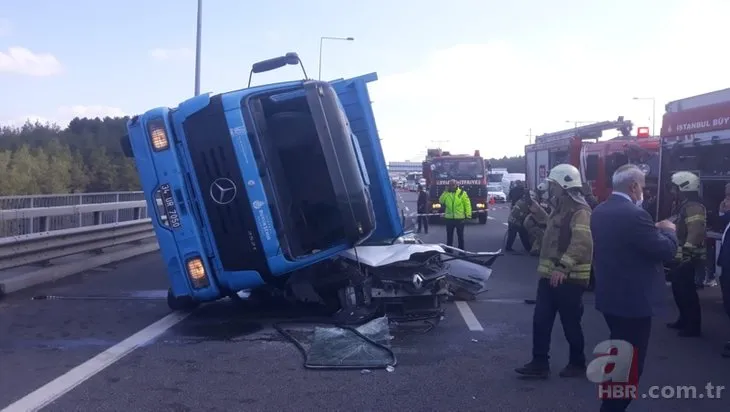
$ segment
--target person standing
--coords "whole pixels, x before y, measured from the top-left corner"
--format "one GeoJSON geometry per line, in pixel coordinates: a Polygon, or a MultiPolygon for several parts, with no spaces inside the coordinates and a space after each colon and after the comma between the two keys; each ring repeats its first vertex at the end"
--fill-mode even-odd
{"type": "MultiPolygon", "coordinates": [[[[719,281],[723,299],[724,308],[728,316],[730,317],[730,244],[728,244],[728,234],[730,226],[730,208],[728,211],[720,216],[725,226],[721,240],[721,245],[718,257],[717,264],[721,269],[719,281]]],[[[724,346],[722,354],[723,357],[730,358],[730,340],[724,346]]],[[[728,192],[728,186],[726,186],[726,196],[728,192]]]]}
{"type": "Polygon", "coordinates": [[[425,189],[423,185],[418,185],[417,211],[418,215],[417,222],[417,233],[421,233],[423,228],[425,234],[428,234],[428,216],[424,216],[427,214],[427,209],[428,193],[425,189]]]}
{"type": "Polygon", "coordinates": [[[525,193],[524,183],[520,180],[516,180],[514,186],[509,191],[508,198],[511,204],[511,207],[514,207],[517,202],[524,197],[525,193]]]}
{"type": "Polygon", "coordinates": [[[705,269],[706,252],[704,247],[706,224],[706,210],[699,196],[700,181],[698,176],[690,172],[683,171],[674,173],[671,177],[672,191],[679,201],[679,209],[676,230],[679,244],[669,276],[675,301],[679,311],[679,320],[666,325],[670,328],[679,329],[679,336],[688,337],[697,337],[701,335],[701,310],[696,281],[697,272],[705,269]]]}
{"type": "Polygon", "coordinates": [[[447,246],[453,246],[453,240],[454,230],[456,230],[458,241],[458,248],[464,250],[464,234],[465,220],[471,217],[472,213],[471,206],[471,202],[466,192],[457,186],[457,181],[453,179],[449,181],[447,189],[440,196],[439,201],[444,209],[444,217],[446,221],[447,246]]]}
{"type": "Polygon", "coordinates": [[[537,196],[530,202],[529,209],[529,213],[524,221],[524,226],[530,237],[531,247],[530,254],[534,256],[539,256],[542,241],[548,218],[548,214],[539,203],[537,196]]]}
{"type": "Polygon", "coordinates": [[[559,373],[561,377],[585,377],[586,363],[584,348],[584,337],[581,324],[583,312],[582,295],[588,283],[593,251],[593,244],[590,228],[591,210],[584,198],[582,193],[580,173],[574,166],[567,164],[559,164],[550,171],[548,179],[550,201],[555,209],[549,217],[541,249],[537,271],[540,276],[533,319],[533,339],[532,360],[524,366],[514,369],[519,375],[546,378],[550,375],[549,352],[552,332],[556,315],[559,314],[563,329],[570,348],[569,364],[559,373]]]}
{"type": "MultiPolygon", "coordinates": [[[[674,224],[664,221],[654,224],[648,212],[641,207],[646,176],[638,167],[629,164],[619,167],[612,176],[613,192],[609,198],[594,209],[591,218],[591,228],[594,244],[593,267],[595,275],[595,307],[603,315],[610,332],[610,340],[625,340],[636,348],[638,359],[638,375],[642,375],[650,335],[652,315],[656,315],[652,307],[660,301],[664,287],[664,274],[663,263],[673,260],[678,244],[674,224]]],[[[631,400],[615,399],[602,401],[601,412],[625,411],[631,400]]]]}
{"type": "Polygon", "coordinates": [[[531,245],[528,232],[524,225],[524,221],[530,212],[529,207],[529,203],[531,202],[530,193],[526,192],[521,199],[516,202],[512,208],[508,220],[507,237],[505,245],[505,250],[511,252],[513,251],[513,245],[517,235],[519,234],[520,240],[525,251],[529,253],[531,249],[531,245]]]}

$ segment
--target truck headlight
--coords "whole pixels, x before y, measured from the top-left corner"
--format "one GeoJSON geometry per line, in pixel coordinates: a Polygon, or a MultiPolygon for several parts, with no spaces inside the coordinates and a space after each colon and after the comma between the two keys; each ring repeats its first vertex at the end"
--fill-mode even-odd
{"type": "Polygon", "coordinates": [[[436,203],[432,205],[432,208],[435,209],[440,209],[441,205],[437,203],[436,203]]]}
{"type": "Polygon", "coordinates": [[[478,208],[484,208],[485,206],[485,204],[481,203],[477,203],[476,206],[478,208]]]}
{"type": "Polygon", "coordinates": [[[194,288],[199,289],[208,286],[209,282],[203,262],[200,257],[190,258],[186,263],[186,267],[187,275],[193,284],[194,288]]]}
{"type": "Polygon", "coordinates": [[[169,148],[169,142],[167,134],[164,120],[161,118],[156,118],[148,121],[148,131],[153,150],[157,152],[165,150],[169,148]]]}

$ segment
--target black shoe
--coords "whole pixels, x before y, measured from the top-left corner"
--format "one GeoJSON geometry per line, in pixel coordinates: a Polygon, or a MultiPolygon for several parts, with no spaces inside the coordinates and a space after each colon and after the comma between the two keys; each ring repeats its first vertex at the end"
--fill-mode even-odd
{"type": "Polygon", "coordinates": [[[560,377],[568,378],[577,377],[586,377],[586,365],[581,365],[569,364],[558,373],[560,377]]]}
{"type": "Polygon", "coordinates": [[[514,249],[510,248],[505,248],[505,251],[508,252],[514,252],[514,249]]]}
{"type": "Polygon", "coordinates": [[[676,322],[667,323],[667,325],[666,326],[671,329],[674,329],[679,330],[683,329],[683,326],[682,322],[678,321],[674,321],[676,322]]]}
{"type": "Polygon", "coordinates": [[[701,331],[697,330],[691,330],[683,329],[678,332],[678,336],[683,337],[701,337],[701,331]]]}
{"type": "Polygon", "coordinates": [[[730,358],[730,342],[727,342],[724,347],[722,353],[721,351],[721,356],[725,358],[730,358]]]}
{"type": "Polygon", "coordinates": [[[543,378],[548,378],[550,374],[550,368],[548,364],[541,363],[533,361],[521,367],[515,369],[515,372],[521,375],[526,377],[543,378]]]}

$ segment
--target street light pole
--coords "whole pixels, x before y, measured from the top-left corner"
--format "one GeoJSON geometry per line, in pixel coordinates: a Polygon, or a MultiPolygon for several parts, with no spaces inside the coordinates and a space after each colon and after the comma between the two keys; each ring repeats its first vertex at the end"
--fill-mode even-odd
{"type": "Polygon", "coordinates": [[[202,17],[202,0],[198,0],[197,5],[197,16],[196,39],[196,48],[195,71],[195,88],[194,93],[197,97],[200,93],[200,75],[201,53],[201,39],[202,17]]]}
{"type": "Polygon", "coordinates": [[[653,97],[633,97],[633,100],[651,100],[652,102],[652,135],[656,137],[656,99],[653,97]]]}
{"type": "Polygon", "coordinates": [[[326,40],[335,40],[350,41],[354,41],[354,37],[332,37],[324,36],[320,38],[319,55],[318,81],[319,80],[321,80],[322,65],[322,61],[323,41],[326,40]]]}

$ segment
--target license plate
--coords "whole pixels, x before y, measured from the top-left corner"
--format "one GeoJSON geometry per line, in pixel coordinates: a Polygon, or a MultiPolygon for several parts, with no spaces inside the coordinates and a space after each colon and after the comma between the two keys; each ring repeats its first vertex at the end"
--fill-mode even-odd
{"type": "Polygon", "coordinates": [[[174,229],[181,227],[180,217],[176,209],[175,202],[173,197],[172,190],[169,184],[164,184],[159,187],[160,194],[168,224],[174,229]]]}

